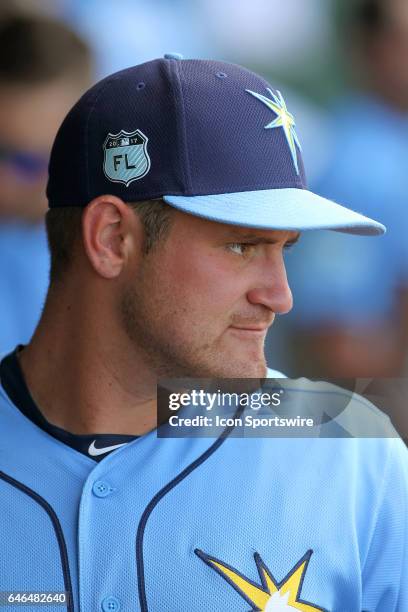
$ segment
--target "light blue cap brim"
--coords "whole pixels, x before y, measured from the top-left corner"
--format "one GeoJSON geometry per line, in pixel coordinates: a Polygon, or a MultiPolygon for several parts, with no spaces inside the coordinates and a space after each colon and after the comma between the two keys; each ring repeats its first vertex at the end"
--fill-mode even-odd
{"type": "Polygon", "coordinates": [[[209,195],[187,196],[165,195],[162,199],[167,203],[184,212],[218,222],[261,229],[302,231],[307,230],[330,230],[359,235],[379,235],[385,233],[386,227],[380,223],[311,192],[307,190],[292,188],[285,188],[209,195]]]}

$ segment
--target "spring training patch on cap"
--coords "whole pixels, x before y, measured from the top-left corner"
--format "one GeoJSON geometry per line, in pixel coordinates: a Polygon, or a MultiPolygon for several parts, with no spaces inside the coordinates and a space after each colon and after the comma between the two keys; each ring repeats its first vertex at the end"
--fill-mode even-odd
{"type": "Polygon", "coordinates": [[[109,133],[103,145],[104,153],[104,162],[103,169],[106,177],[111,181],[125,184],[126,188],[130,183],[143,177],[148,173],[151,165],[150,158],[147,151],[147,146],[148,138],[138,129],[133,132],[127,132],[123,130],[116,134],[109,133]]]}

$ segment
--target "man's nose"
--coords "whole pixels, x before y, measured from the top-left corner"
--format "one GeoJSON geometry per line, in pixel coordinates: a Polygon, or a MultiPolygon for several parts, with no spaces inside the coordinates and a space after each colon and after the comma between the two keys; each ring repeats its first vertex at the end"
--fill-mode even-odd
{"type": "Polygon", "coordinates": [[[279,261],[269,262],[263,264],[262,274],[258,277],[256,282],[253,287],[247,293],[247,299],[252,304],[262,305],[268,308],[273,312],[277,314],[286,314],[293,308],[293,298],[291,290],[288,283],[283,257],[280,257],[279,261]]]}

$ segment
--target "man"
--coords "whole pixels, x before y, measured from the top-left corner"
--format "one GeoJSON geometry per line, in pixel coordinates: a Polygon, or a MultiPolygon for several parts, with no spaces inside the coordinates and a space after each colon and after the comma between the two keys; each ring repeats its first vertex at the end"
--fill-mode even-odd
{"type": "Polygon", "coordinates": [[[15,10],[0,20],[0,316],[0,354],[11,350],[18,341],[28,342],[40,316],[47,290],[49,267],[49,257],[44,225],[44,215],[47,205],[45,194],[49,153],[59,125],[71,106],[90,84],[91,74],[90,52],[82,40],[62,24],[46,17],[20,14],[15,10]]]}
{"type": "MultiPolygon", "coordinates": [[[[0,417],[3,434],[0,449],[0,589],[15,598],[22,591],[70,596],[67,610],[112,611],[305,610],[405,610],[407,605],[406,544],[407,454],[400,439],[237,439],[229,427],[221,437],[171,438],[156,434],[156,386],[158,377],[263,377],[268,374],[263,352],[264,337],[276,313],[287,313],[293,303],[283,264],[283,250],[297,240],[300,229],[325,228],[364,234],[382,233],[383,225],[307,192],[294,120],[281,95],[254,73],[225,62],[181,59],[177,54],[113,74],[88,91],[67,115],[54,143],[49,169],[47,226],[52,260],[51,283],[43,315],[31,343],[1,361],[0,417]]],[[[269,369],[268,376],[282,376],[269,369]]]]}

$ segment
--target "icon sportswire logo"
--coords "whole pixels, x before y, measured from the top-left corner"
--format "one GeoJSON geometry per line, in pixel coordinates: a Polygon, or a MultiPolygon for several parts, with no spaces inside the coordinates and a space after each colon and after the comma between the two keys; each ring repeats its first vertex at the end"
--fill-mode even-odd
{"type": "Polygon", "coordinates": [[[89,455],[94,456],[98,456],[106,453],[116,449],[127,444],[127,442],[110,446],[100,448],[96,448],[95,445],[96,440],[94,440],[90,445],[88,451],[89,455]]]}

